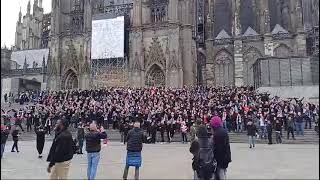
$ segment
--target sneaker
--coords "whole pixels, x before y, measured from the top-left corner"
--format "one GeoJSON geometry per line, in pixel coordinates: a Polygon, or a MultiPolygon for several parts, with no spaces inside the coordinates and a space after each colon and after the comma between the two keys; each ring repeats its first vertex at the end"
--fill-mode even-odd
{"type": "Polygon", "coordinates": [[[252,146],[249,146],[249,148],[252,148],[252,146]]]}
{"type": "Polygon", "coordinates": [[[13,150],[11,150],[11,152],[16,152],[13,150]]]}
{"type": "Polygon", "coordinates": [[[41,159],[42,157],[42,155],[39,155],[38,158],[41,159]]]}
{"type": "Polygon", "coordinates": [[[255,147],[255,145],[252,146],[255,147]]]}
{"type": "Polygon", "coordinates": [[[20,151],[17,151],[18,154],[20,151]]]}

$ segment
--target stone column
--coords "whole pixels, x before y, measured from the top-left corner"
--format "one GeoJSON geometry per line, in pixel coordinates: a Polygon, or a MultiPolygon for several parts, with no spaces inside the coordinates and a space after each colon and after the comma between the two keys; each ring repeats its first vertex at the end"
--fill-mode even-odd
{"type": "Polygon", "coordinates": [[[303,23],[302,6],[299,0],[296,0],[296,7],[295,12],[296,16],[297,30],[297,35],[295,39],[296,43],[295,42],[296,48],[298,57],[299,56],[306,56],[306,34],[304,30],[303,23]]]}
{"type": "Polygon", "coordinates": [[[260,5],[260,26],[261,34],[271,33],[270,32],[270,20],[269,9],[268,0],[261,0],[259,1],[260,5]]]}
{"type": "Polygon", "coordinates": [[[234,55],[235,73],[235,86],[241,86],[244,84],[243,79],[243,60],[242,47],[241,32],[240,13],[240,0],[235,0],[234,13],[234,18],[233,29],[235,41],[234,42],[234,55]]]}

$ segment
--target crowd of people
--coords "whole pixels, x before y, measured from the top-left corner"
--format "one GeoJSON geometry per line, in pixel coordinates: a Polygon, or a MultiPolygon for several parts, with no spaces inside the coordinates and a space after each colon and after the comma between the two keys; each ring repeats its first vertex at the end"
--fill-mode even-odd
{"type": "MultiPolygon", "coordinates": [[[[227,87],[212,88],[202,87],[187,87],[179,89],[154,88],[118,88],[83,90],[55,91],[28,92],[20,93],[14,101],[24,105],[21,109],[1,109],[1,156],[2,158],[6,140],[10,132],[13,138],[12,152],[18,152],[18,142],[21,131],[34,131],[37,136],[37,150],[41,159],[45,140],[45,134],[56,134],[47,159],[50,163],[47,170],[49,173],[54,166],[54,170],[51,174],[51,178],[65,178],[68,173],[62,169],[68,169],[74,153],[83,154],[83,145],[85,141],[88,160],[88,179],[94,179],[99,161],[101,148],[100,139],[106,139],[105,129],[119,130],[122,142],[127,144],[127,161],[123,178],[126,179],[129,167],[133,164],[136,168],[135,176],[138,180],[141,161],[142,142],[151,143],[156,143],[157,132],[160,132],[160,142],[171,142],[175,134],[180,134],[182,143],[188,142],[188,136],[191,143],[190,151],[194,156],[193,166],[200,162],[196,162],[199,152],[210,152],[210,146],[214,146],[215,151],[220,151],[215,153],[215,163],[201,165],[201,167],[207,166],[211,170],[214,165],[216,179],[224,179],[228,164],[231,160],[229,141],[227,132],[247,132],[250,148],[255,148],[255,137],[268,139],[268,144],[272,144],[272,132],[275,131],[276,137],[276,143],[282,143],[283,130],[287,130],[287,139],[291,135],[295,140],[295,134],[303,136],[305,129],[312,128],[312,123],[318,123],[319,105],[308,103],[303,103],[301,99],[294,98],[290,99],[282,99],[278,97],[272,97],[265,93],[258,93],[250,87],[231,88],[227,87]],[[67,129],[69,125],[77,131],[75,139],[67,129]],[[215,134],[212,143],[210,140],[211,134],[215,134]],[[55,154],[62,151],[67,153],[55,154]]],[[[205,174],[195,167],[195,175],[203,179],[213,176],[209,173],[205,174]]],[[[210,162],[210,156],[205,156],[208,160],[210,162]]],[[[11,93],[8,97],[13,97],[11,93]]]]}
{"type": "Polygon", "coordinates": [[[192,88],[171,89],[165,88],[118,88],[87,90],[55,91],[47,91],[20,93],[20,98],[16,101],[21,103],[19,104],[29,103],[25,108],[18,109],[2,110],[2,117],[6,125],[10,126],[14,122],[23,132],[22,122],[25,122],[27,131],[31,131],[33,125],[35,128],[41,125],[46,128],[48,134],[51,134],[52,128],[58,119],[65,118],[76,128],[80,123],[85,125],[93,121],[107,129],[111,128],[120,130],[122,141],[135,120],[139,120],[143,129],[147,131],[152,143],[156,143],[156,134],[159,132],[161,136],[161,142],[171,142],[174,135],[178,132],[181,134],[181,142],[188,142],[187,135],[192,125],[198,120],[202,121],[205,124],[209,124],[209,120],[214,116],[220,116],[222,120],[224,128],[231,132],[242,132],[247,130],[248,121],[252,121],[257,129],[259,138],[266,138],[269,131],[273,129],[282,136],[283,130],[287,130],[287,139],[291,133],[293,139],[295,130],[297,135],[303,135],[305,128],[312,128],[311,124],[318,121],[319,105],[308,103],[304,103],[296,98],[292,99],[283,99],[276,97],[270,97],[265,93],[258,93],[249,87],[232,88],[228,87],[215,88],[197,87],[192,88]]]}

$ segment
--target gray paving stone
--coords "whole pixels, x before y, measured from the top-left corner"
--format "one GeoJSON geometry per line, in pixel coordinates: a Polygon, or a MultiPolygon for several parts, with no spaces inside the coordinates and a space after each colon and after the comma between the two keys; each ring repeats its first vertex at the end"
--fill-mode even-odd
{"type": "MultiPolygon", "coordinates": [[[[311,179],[319,179],[319,145],[293,145],[289,144],[273,145],[258,144],[255,149],[249,149],[247,144],[243,144],[231,143],[232,155],[232,162],[229,166],[227,174],[228,179],[311,179]]],[[[143,163],[140,174],[141,179],[190,179],[194,176],[191,167],[191,162],[192,156],[189,152],[189,145],[176,143],[166,144],[144,145],[143,154],[143,163]]],[[[37,153],[35,145],[35,141],[25,141],[19,142],[21,153],[14,153],[10,152],[12,144],[9,140],[5,150],[4,157],[1,161],[1,179],[49,179],[49,174],[45,171],[48,164],[45,160],[52,142],[50,141],[46,142],[44,152],[44,158],[41,160],[37,158],[37,153]]],[[[116,142],[110,142],[107,146],[102,148],[101,158],[97,174],[97,179],[120,179],[122,176],[126,152],[124,145],[116,142]]],[[[75,155],[72,161],[69,177],[73,179],[86,179],[86,154],[82,155],[75,155]]],[[[129,173],[129,178],[133,178],[133,168],[129,173]]]]}

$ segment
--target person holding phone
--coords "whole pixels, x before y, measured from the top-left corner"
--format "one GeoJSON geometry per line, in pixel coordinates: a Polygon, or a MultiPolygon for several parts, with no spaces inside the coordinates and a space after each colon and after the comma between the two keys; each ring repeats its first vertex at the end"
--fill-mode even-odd
{"type": "Polygon", "coordinates": [[[90,180],[91,180],[95,179],[98,165],[100,159],[101,143],[101,139],[106,139],[107,137],[107,135],[104,128],[101,126],[99,130],[96,123],[97,122],[92,122],[89,127],[89,132],[85,133],[86,145],[87,157],[88,161],[87,174],[87,178],[90,180]]]}

